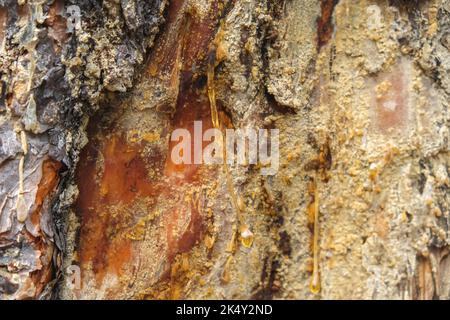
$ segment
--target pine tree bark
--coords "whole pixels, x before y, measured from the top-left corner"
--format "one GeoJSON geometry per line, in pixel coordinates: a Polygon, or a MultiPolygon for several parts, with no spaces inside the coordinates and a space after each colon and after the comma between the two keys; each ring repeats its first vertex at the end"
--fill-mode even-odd
{"type": "Polygon", "coordinates": [[[450,299],[449,217],[450,177],[449,139],[450,51],[450,0],[409,1],[291,0],[213,0],[29,1],[2,0],[0,10],[0,299],[200,299],[450,299]],[[193,122],[202,120],[204,131],[219,122],[222,128],[277,128],[280,133],[280,167],[274,176],[261,175],[259,166],[177,165],[171,161],[171,132],[181,127],[193,133],[193,122]]]}

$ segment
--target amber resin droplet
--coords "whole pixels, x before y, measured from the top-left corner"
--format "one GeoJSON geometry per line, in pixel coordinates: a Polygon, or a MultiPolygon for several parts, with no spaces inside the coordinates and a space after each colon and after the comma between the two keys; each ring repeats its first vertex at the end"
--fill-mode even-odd
{"type": "Polygon", "coordinates": [[[241,242],[244,247],[249,248],[252,246],[254,238],[254,235],[250,229],[246,226],[245,226],[241,228],[240,236],[241,238],[241,242]]]}

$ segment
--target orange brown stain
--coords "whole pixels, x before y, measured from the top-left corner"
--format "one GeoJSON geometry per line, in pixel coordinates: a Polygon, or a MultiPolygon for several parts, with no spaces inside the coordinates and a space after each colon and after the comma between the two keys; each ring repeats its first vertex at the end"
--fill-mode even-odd
{"type": "MultiPolygon", "coordinates": [[[[76,207],[81,219],[81,228],[79,254],[82,266],[91,261],[97,282],[101,283],[107,273],[121,274],[124,269],[136,253],[133,252],[133,241],[125,236],[124,230],[136,224],[139,218],[127,212],[127,208],[131,207],[137,199],[149,199],[145,212],[153,212],[155,200],[159,202],[168,204],[178,194],[182,191],[183,185],[200,185],[205,177],[206,171],[200,170],[200,165],[191,165],[171,166],[170,161],[165,160],[167,155],[160,154],[150,159],[143,155],[142,151],[146,143],[130,144],[126,141],[125,134],[114,132],[110,138],[106,140],[93,139],[88,145],[81,156],[82,161],[77,172],[77,181],[80,192],[76,207]],[[153,168],[165,173],[151,180],[149,176],[148,169],[153,168]],[[99,165],[98,159],[103,159],[103,165],[99,165]]],[[[182,198],[163,213],[163,227],[166,231],[165,239],[168,247],[167,258],[171,261],[177,253],[189,251],[202,236],[204,225],[202,216],[194,203],[186,204],[182,198]],[[176,232],[175,227],[180,219],[184,220],[188,214],[190,222],[186,231],[181,234],[176,232]]],[[[95,136],[102,137],[102,131],[95,136]]],[[[158,237],[158,235],[148,235],[158,237]]]]}
{"type": "MultiPolygon", "coordinates": [[[[35,198],[35,208],[29,218],[32,224],[37,228],[40,224],[42,206],[45,200],[46,199],[52,196],[56,189],[59,179],[59,172],[63,165],[58,161],[49,158],[43,162],[42,169],[42,175],[35,198]]],[[[41,255],[39,258],[41,264],[41,268],[32,273],[30,278],[35,288],[35,296],[38,296],[53,277],[53,255],[55,248],[53,242],[48,242],[44,240],[44,235],[41,237],[35,237],[27,232],[24,235],[33,246],[39,251],[41,255]]]]}
{"type": "MultiPolygon", "coordinates": [[[[124,230],[136,224],[139,217],[127,210],[136,200],[148,199],[145,212],[153,212],[157,203],[170,205],[161,215],[161,232],[147,236],[165,240],[167,244],[166,257],[171,264],[177,254],[190,251],[202,237],[205,229],[204,215],[198,205],[192,201],[188,203],[182,198],[173,203],[182,190],[207,183],[213,178],[216,168],[205,168],[197,164],[174,164],[170,158],[171,151],[178,142],[170,142],[167,155],[158,151],[150,157],[144,153],[144,149],[150,142],[143,140],[138,143],[129,143],[117,123],[111,123],[103,130],[94,119],[89,126],[88,133],[90,140],[80,156],[81,161],[76,174],[76,179],[80,193],[75,207],[81,221],[78,254],[82,267],[92,265],[97,283],[101,283],[106,275],[110,273],[121,275],[139,253],[138,249],[139,244],[124,236],[124,230]],[[188,217],[190,222],[185,231],[177,232],[178,221],[186,221],[188,217]],[[149,171],[162,173],[150,179],[149,171]]],[[[203,132],[212,127],[209,103],[204,85],[199,85],[199,79],[206,74],[207,53],[217,27],[218,1],[214,2],[208,15],[202,20],[197,20],[186,11],[185,1],[172,1],[169,7],[167,25],[155,46],[155,50],[150,56],[148,71],[150,77],[169,74],[178,79],[170,81],[178,86],[175,110],[169,129],[185,128],[193,135],[194,121],[201,120],[203,124],[203,132]]]]}
{"type": "Polygon", "coordinates": [[[333,33],[334,28],[332,18],[335,6],[338,4],[339,0],[321,0],[321,16],[317,20],[317,27],[318,49],[320,50],[322,46],[326,45],[331,38],[333,33]]]}
{"type": "Polygon", "coordinates": [[[408,115],[408,92],[406,74],[402,67],[402,64],[398,64],[387,74],[379,78],[376,83],[380,86],[385,83],[388,87],[380,93],[375,92],[375,122],[378,129],[383,132],[387,132],[391,129],[401,128],[405,125],[408,115]]]}
{"type": "Polygon", "coordinates": [[[35,199],[35,209],[30,216],[30,220],[34,226],[39,226],[40,222],[41,211],[44,200],[53,192],[59,181],[59,177],[58,173],[62,166],[60,162],[49,158],[43,162],[42,169],[42,177],[40,182],[38,188],[35,199]]]}
{"type": "Polygon", "coordinates": [[[121,212],[115,214],[111,211],[113,205],[119,205],[119,211],[123,211],[137,196],[155,196],[160,188],[148,180],[144,160],[140,154],[140,146],[135,144],[127,144],[125,137],[119,133],[115,133],[103,140],[99,139],[104,133],[100,130],[88,145],[81,156],[84,161],[80,165],[77,174],[77,181],[80,191],[76,206],[81,219],[81,228],[79,253],[82,265],[91,262],[97,281],[101,282],[106,274],[110,272],[120,274],[122,268],[132,257],[131,240],[126,238],[121,230],[133,223],[133,217],[121,212]],[[102,166],[98,167],[98,159],[104,159],[102,166]]]}
{"type": "MultiPolygon", "coordinates": [[[[183,12],[183,23],[179,24],[180,30],[180,39],[183,44],[181,51],[181,58],[182,64],[177,73],[179,77],[179,81],[178,96],[176,104],[175,113],[171,125],[172,129],[182,128],[187,129],[193,138],[194,121],[202,121],[203,128],[203,132],[213,127],[209,102],[207,98],[205,86],[201,87],[195,82],[200,81],[202,76],[206,78],[206,71],[208,54],[218,26],[217,22],[220,14],[219,5],[219,1],[213,1],[209,12],[203,19],[199,19],[188,12],[183,12]]],[[[183,172],[186,178],[191,177],[196,171],[199,165],[175,165],[168,156],[168,161],[166,167],[166,174],[170,175],[171,172],[183,172]]],[[[194,152],[194,142],[191,138],[191,157],[193,160],[194,152]]],[[[177,142],[170,142],[169,153],[177,142]]],[[[177,5],[173,10],[180,10],[181,6],[177,5]]],[[[175,65],[172,65],[173,68],[179,68],[175,65]]]]}
{"type": "Polygon", "coordinates": [[[164,27],[163,36],[159,37],[156,41],[154,48],[150,55],[148,67],[148,70],[150,74],[162,76],[167,73],[171,73],[176,67],[177,57],[179,53],[181,42],[182,30],[184,26],[184,12],[187,4],[185,0],[175,0],[170,3],[167,16],[167,21],[164,27]]]}
{"type": "MultiPolygon", "coordinates": [[[[173,130],[178,129],[187,129],[191,136],[191,159],[194,160],[194,153],[199,151],[194,149],[194,121],[202,121],[202,133],[213,127],[211,119],[209,103],[205,98],[194,89],[191,89],[181,92],[178,99],[176,111],[171,123],[171,127],[173,130]]],[[[165,168],[165,175],[170,176],[175,175],[179,176],[180,174],[187,180],[192,180],[199,169],[199,164],[174,164],[170,156],[168,156],[165,168]]],[[[177,141],[169,141],[169,155],[171,154],[172,150],[179,142],[177,141]]],[[[202,142],[202,150],[208,143],[202,142]]]]}

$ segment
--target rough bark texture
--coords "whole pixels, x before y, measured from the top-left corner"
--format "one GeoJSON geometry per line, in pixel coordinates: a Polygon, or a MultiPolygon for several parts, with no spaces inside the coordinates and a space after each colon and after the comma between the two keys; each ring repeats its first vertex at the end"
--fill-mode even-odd
{"type": "Polygon", "coordinates": [[[250,0],[212,0],[30,1],[0,0],[0,299],[48,298],[75,299],[255,298],[262,299],[450,299],[450,209],[449,106],[450,84],[450,1],[250,0]],[[219,110],[218,119],[222,128],[276,128],[280,130],[280,168],[274,176],[262,176],[257,166],[176,165],[170,160],[170,133],[178,127],[193,131],[193,120],[203,120],[203,131],[214,126],[214,104],[219,110]],[[81,26],[68,33],[66,10],[76,4],[81,12],[81,26]],[[69,268],[75,265],[81,268],[81,287],[73,287],[69,268]]]}

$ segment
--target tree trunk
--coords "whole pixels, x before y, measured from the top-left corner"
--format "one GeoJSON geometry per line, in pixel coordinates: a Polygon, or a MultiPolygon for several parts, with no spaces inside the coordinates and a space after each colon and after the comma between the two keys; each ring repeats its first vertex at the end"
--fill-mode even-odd
{"type": "Polygon", "coordinates": [[[450,1],[250,0],[79,0],[0,0],[0,299],[50,298],[61,299],[197,299],[450,299],[449,217],[450,191],[449,124],[450,66],[450,1]],[[264,176],[262,163],[239,165],[177,164],[171,156],[178,144],[170,136],[179,128],[195,136],[194,121],[202,121],[202,131],[247,128],[279,130],[279,166],[274,174],[264,176]]]}

